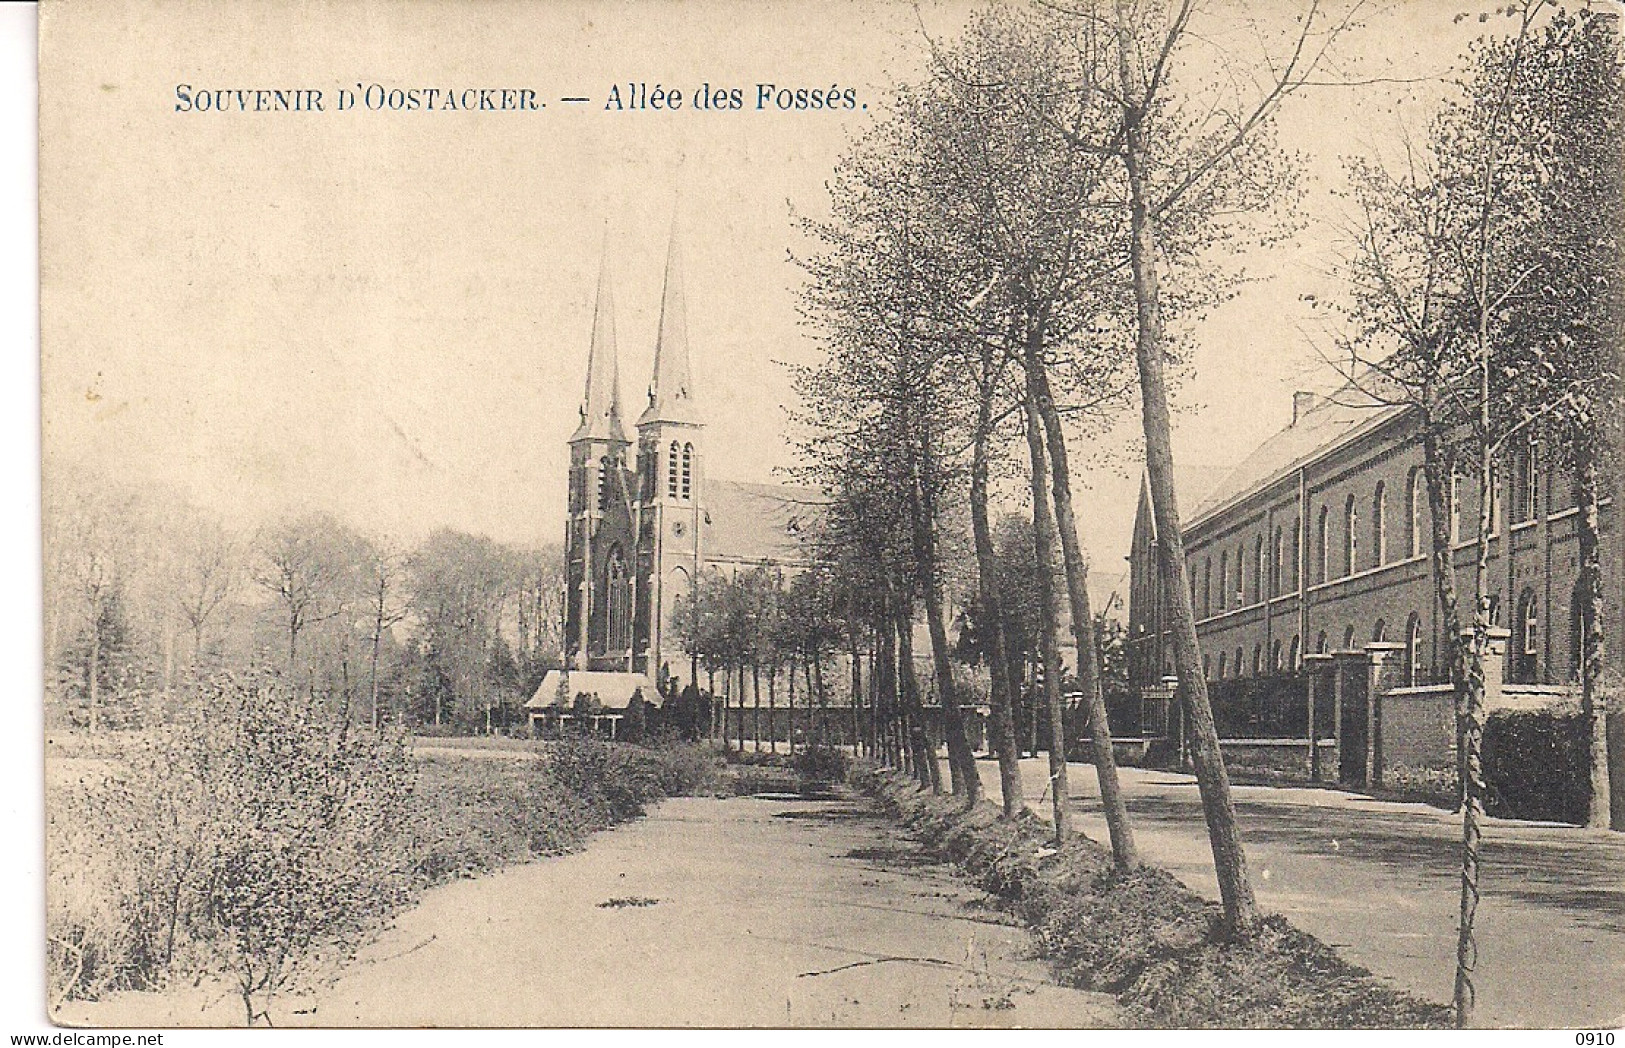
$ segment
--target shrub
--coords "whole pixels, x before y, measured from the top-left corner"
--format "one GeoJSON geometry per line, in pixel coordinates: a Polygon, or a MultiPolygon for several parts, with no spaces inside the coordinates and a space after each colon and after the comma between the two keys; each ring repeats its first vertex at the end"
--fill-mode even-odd
{"type": "Polygon", "coordinates": [[[1588,738],[1585,723],[1576,711],[1496,711],[1486,721],[1482,751],[1483,772],[1488,793],[1486,806],[1489,814],[1512,818],[1549,820],[1584,824],[1589,801],[1588,738]]]}
{"type": "Polygon", "coordinates": [[[825,786],[846,781],[851,765],[851,758],[842,750],[822,744],[810,746],[798,752],[793,759],[793,765],[804,788],[825,786]]]}

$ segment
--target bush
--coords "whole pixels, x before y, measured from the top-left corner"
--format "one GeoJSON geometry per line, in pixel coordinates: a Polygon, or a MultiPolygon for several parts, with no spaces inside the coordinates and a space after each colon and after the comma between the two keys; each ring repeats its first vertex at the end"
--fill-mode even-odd
{"type": "Polygon", "coordinates": [[[1223,941],[1219,907],[1198,897],[1164,871],[1143,867],[1126,874],[1114,870],[1106,850],[1081,835],[1054,849],[1050,828],[1029,815],[1003,821],[990,803],[967,810],[958,798],[932,796],[899,774],[861,766],[853,778],[935,855],[959,864],[982,888],[1006,901],[1034,930],[1040,950],[1064,984],[1114,993],[1135,1021],[1158,1027],[1401,1028],[1448,1026],[1450,1010],[1389,987],[1276,915],[1266,918],[1258,935],[1244,944],[1223,941]]]}
{"type": "Polygon", "coordinates": [[[833,784],[845,782],[851,767],[851,758],[842,750],[826,745],[812,745],[798,752],[793,759],[793,765],[804,789],[828,786],[833,784]]]}
{"type": "Polygon", "coordinates": [[[1486,721],[1482,752],[1483,772],[1488,793],[1486,805],[1489,814],[1511,818],[1547,820],[1585,824],[1589,799],[1588,740],[1587,727],[1578,712],[1536,711],[1496,711],[1486,721]]]}

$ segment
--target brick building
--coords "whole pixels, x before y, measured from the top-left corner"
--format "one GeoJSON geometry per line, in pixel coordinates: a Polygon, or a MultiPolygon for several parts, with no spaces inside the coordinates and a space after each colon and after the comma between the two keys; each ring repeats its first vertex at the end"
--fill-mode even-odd
{"type": "MultiPolygon", "coordinates": [[[[1180,490],[1192,595],[1206,676],[1210,681],[1302,675],[1307,654],[1377,650],[1388,654],[1392,684],[1418,686],[1447,679],[1446,650],[1429,567],[1430,523],[1415,416],[1403,407],[1361,407],[1300,392],[1294,396],[1294,419],[1208,491],[1180,490]]],[[[1503,679],[1515,685],[1565,685],[1578,672],[1579,624],[1574,594],[1579,565],[1573,480],[1537,435],[1521,442],[1500,466],[1491,508],[1490,571],[1493,616],[1509,633],[1503,679]]],[[[1154,557],[1157,538],[1147,487],[1143,483],[1130,552],[1129,653],[1131,679],[1144,689],[1175,671],[1154,557]]],[[[1605,587],[1604,628],[1608,638],[1619,638],[1625,576],[1615,506],[1605,497],[1600,518],[1605,587]]],[[[1476,482],[1458,481],[1455,552],[1468,605],[1478,516],[1476,482]]],[[[1618,670],[1625,645],[1609,644],[1610,669],[1618,670]]]]}

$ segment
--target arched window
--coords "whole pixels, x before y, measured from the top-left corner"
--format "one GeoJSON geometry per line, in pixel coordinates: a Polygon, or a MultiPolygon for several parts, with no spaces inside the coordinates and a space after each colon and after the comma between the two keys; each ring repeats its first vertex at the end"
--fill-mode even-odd
{"type": "Polygon", "coordinates": [[[1422,654],[1421,623],[1419,614],[1412,612],[1407,621],[1405,638],[1404,681],[1407,686],[1418,686],[1422,681],[1422,673],[1421,664],[1422,654]]]}
{"type": "Polygon", "coordinates": [[[1413,557],[1423,552],[1421,517],[1425,496],[1423,488],[1423,474],[1421,468],[1413,468],[1410,472],[1407,483],[1407,520],[1406,557],[1413,557]]]}
{"type": "Polygon", "coordinates": [[[1531,431],[1524,442],[1513,452],[1513,502],[1511,508],[1513,524],[1534,520],[1538,515],[1538,501],[1539,481],[1538,468],[1539,450],[1538,437],[1531,431]]]}
{"type": "Polygon", "coordinates": [[[1357,510],[1354,495],[1350,494],[1346,499],[1343,559],[1342,568],[1344,576],[1351,575],[1356,571],[1357,561],[1357,510]]]}
{"type": "Polygon", "coordinates": [[[1245,549],[1244,544],[1238,544],[1236,552],[1235,604],[1238,608],[1246,605],[1245,595],[1245,549]]]}
{"type": "Polygon", "coordinates": [[[1325,583],[1329,576],[1329,552],[1330,548],[1329,535],[1329,507],[1323,506],[1320,511],[1317,530],[1317,565],[1315,579],[1316,583],[1325,583]]]}
{"type": "Polygon", "coordinates": [[[1203,674],[1204,680],[1209,680],[1213,679],[1211,673],[1210,656],[1204,653],[1203,658],[1203,674]]]}
{"type": "Polygon", "coordinates": [[[1342,650],[1354,650],[1355,627],[1351,624],[1346,627],[1344,637],[1342,650]]]}
{"type": "Polygon", "coordinates": [[[1328,639],[1327,632],[1323,630],[1318,635],[1316,652],[1319,654],[1326,654],[1328,651],[1328,639]]]}
{"type": "Polygon", "coordinates": [[[1271,567],[1271,596],[1279,596],[1282,590],[1282,584],[1285,561],[1284,532],[1282,528],[1277,526],[1274,532],[1274,543],[1271,567]]]}
{"type": "Polygon", "coordinates": [[[1287,576],[1287,584],[1290,590],[1297,591],[1301,584],[1300,546],[1301,536],[1298,519],[1294,519],[1291,523],[1290,531],[1287,541],[1287,550],[1289,569],[1287,576]]]}
{"type": "Polygon", "coordinates": [[[1224,679],[1226,673],[1227,657],[1226,653],[1220,652],[1218,662],[1218,679],[1224,679]]]}
{"type": "Polygon", "coordinates": [[[1386,621],[1380,617],[1375,623],[1373,627],[1371,640],[1375,642],[1382,642],[1386,641],[1386,621]]]}
{"type": "Polygon", "coordinates": [[[672,441],[669,447],[669,452],[667,474],[667,491],[668,497],[674,499],[679,496],[679,469],[680,447],[677,441],[672,441]]]}
{"type": "Polygon", "coordinates": [[[611,654],[628,651],[631,646],[631,582],[620,546],[611,547],[609,559],[607,606],[607,634],[606,653],[611,654]]]}
{"type": "Polygon", "coordinates": [[[692,497],[692,484],[694,449],[692,443],[685,443],[682,450],[681,473],[681,498],[686,501],[692,497]]]}
{"type": "Polygon", "coordinates": [[[1525,589],[1519,597],[1518,605],[1517,634],[1514,639],[1512,677],[1513,683],[1530,684],[1538,683],[1539,624],[1539,613],[1538,600],[1534,589],[1525,589]]]}
{"type": "Polygon", "coordinates": [[[1227,605],[1227,590],[1229,578],[1229,564],[1228,551],[1221,551],[1218,578],[1219,582],[1217,600],[1218,609],[1223,610],[1227,605]]]}
{"type": "Polygon", "coordinates": [[[1210,614],[1212,564],[1210,557],[1204,557],[1203,564],[1201,590],[1201,613],[1205,617],[1210,614]]]}
{"type": "Polygon", "coordinates": [[[1243,650],[1238,644],[1234,654],[1234,660],[1235,676],[1239,678],[1244,675],[1243,650]]]}
{"type": "Polygon", "coordinates": [[[1379,480],[1374,491],[1372,507],[1372,541],[1373,567],[1381,567],[1387,560],[1385,498],[1385,482],[1379,480]]]}
{"type": "Polygon", "coordinates": [[[600,458],[598,485],[598,505],[600,511],[607,511],[614,496],[613,459],[607,455],[600,458]]]}
{"type": "Polygon", "coordinates": [[[1283,653],[1282,642],[1278,639],[1272,640],[1271,651],[1271,672],[1275,673],[1279,673],[1284,669],[1282,658],[1283,653]]]}
{"type": "Polygon", "coordinates": [[[1252,661],[1252,673],[1254,677],[1262,676],[1263,672],[1263,647],[1261,642],[1255,645],[1252,661]]]}
{"type": "Polygon", "coordinates": [[[1296,672],[1301,668],[1300,653],[1300,639],[1298,635],[1293,635],[1290,642],[1287,664],[1287,669],[1291,672],[1296,672]]]}
{"type": "Polygon", "coordinates": [[[1266,595],[1266,556],[1265,537],[1261,532],[1255,540],[1254,569],[1254,602],[1262,602],[1266,595]]]}
{"type": "Polygon", "coordinates": [[[1450,503],[1450,542],[1454,544],[1461,542],[1461,498],[1462,494],[1461,475],[1452,469],[1449,485],[1450,503]]]}

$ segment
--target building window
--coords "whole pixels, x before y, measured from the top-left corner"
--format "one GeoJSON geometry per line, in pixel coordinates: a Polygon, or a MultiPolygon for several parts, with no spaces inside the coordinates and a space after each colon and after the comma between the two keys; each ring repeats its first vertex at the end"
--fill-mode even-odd
{"type": "Polygon", "coordinates": [[[1283,669],[1282,652],[1282,645],[1281,640],[1277,639],[1272,642],[1271,649],[1271,672],[1280,673],[1283,669]]]}
{"type": "Polygon", "coordinates": [[[1227,605],[1226,590],[1228,585],[1229,573],[1229,564],[1228,551],[1222,551],[1219,564],[1219,583],[1217,600],[1218,608],[1222,611],[1227,605]]]}
{"type": "Polygon", "coordinates": [[[1226,653],[1222,652],[1219,654],[1218,667],[1218,679],[1224,679],[1226,672],[1227,658],[1226,653]]]}
{"type": "Polygon", "coordinates": [[[1203,654],[1203,674],[1204,680],[1212,680],[1211,671],[1210,658],[1207,654],[1203,654]]]}
{"type": "Polygon", "coordinates": [[[1283,529],[1277,525],[1274,534],[1274,545],[1271,566],[1271,596],[1279,596],[1282,589],[1282,583],[1285,560],[1284,535],[1283,529]]]}
{"type": "Polygon", "coordinates": [[[675,500],[679,494],[679,466],[680,448],[678,442],[672,441],[668,449],[667,488],[667,497],[675,500]]]}
{"type": "Polygon", "coordinates": [[[1264,535],[1260,534],[1255,541],[1254,566],[1254,602],[1262,602],[1266,597],[1266,548],[1264,535]]]}
{"type": "Polygon", "coordinates": [[[614,462],[610,456],[604,456],[600,460],[598,491],[598,507],[600,511],[607,511],[614,496],[614,462]]]}
{"type": "Polygon", "coordinates": [[[1329,507],[1323,506],[1320,511],[1317,532],[1317,558],[1316,583],[1325,583],[1329,576],[1329,507]]]}
{"type": "Polygon", "coordinates": [[[1386,641],[1386,624],[1384,619],[1379,618],[1374,624],[1371,638],[1373,642],[1382,642],[1386,641]]]}
{"type": "Polygon", "coordinates": [[[1387,555],[1386,538],[1385,483],[1379,480],[1374,491],[1372,509],[1372,523],[1373,567],[1379,567],[1386,563],[1387,555]]]}
{"type": "Polygon", "coordinates": [[[1287,669],[1291,672],[1296,672],[1301,668],[1300,655],[1300,639],[1298,635],[1293,635],[1290,642],[1287,664],[1287,669]]]}
{"type": "Polygon", "coordinates": [[[1317,640],[1317,646],[1316,650],[1318,654],[1328,654],[1328,637],[1326,631],[1322,630],[1319,634],[1317,640]]]}
{"type": "Polygon", "coordinates": [[[682,450],[681,473],[681,498],[686,501],[692,498],[692,482],[694,449],[692,443],[685,443],[682,450]]]}
{"type": "Polygon", "coordinates": [[[1539,445],[1534,433],[1530,433],[1523,445],[1515,450],[1513,460],[1513,503],[1511,509],[1513,524],[1534,520],[1538,515],[1538,496],[1539,484],[1538,467],[1539,445]]]}
{"type": "Polygon", "coordinates": [[[1351,624],[1346,627],[1344,636],[1342,650],[1348,651],[1354,649],[1355,627],[1351,624]]]}
{"type": "Polygon", "coordinates": [[[1520,596],[1518,606],[1517,635],[1514,639],[1512,682],[1522,684],[1538,683],[1538,663],[1539,641],[1538,600],[1533,589],[1525,589],[1520,596]]]}
{"type": "Polygon", "coordinates": [[[1263,672],[1263,647],[1261,642],[1255,645],[1252,661],[1252,673],[1254,677],[1262,676],[1263,672]]]}
{"type": "Polygon", "coordinates": [[[1421,522],[1421,513],[1425,495],[1422,488],[1423,476],[1421,468],[1413,468],[1410,472],[1407,484],[1407,530],[1406,557],[1413,557],[1421,553],[1423,549],[1421,522]]]}
{"type": "Polygon", "coordinates": [[[1297,591],[1301,587],[1300,564],[1300,549],[1301,535],[1298,519],[1294,519],[1291,524],[1290,534],[1288,542],[1288,553],[1290,568],[1287,578],[1289,587],[1293,591],[1297,591]]]}
{"type": "Polygon", "coordinates": [[[1351,494],[1346,498],[1343,561],[1342,567],[1344,576],[1352,575],[1356,571],[1357,561],[1357,531],[1358,523],[1355,497],[1351,494]]]}
{"type": "Polygon", "coordinates": [[[1450,540],[1452,544],[1460,543],[1461,539],[1461,475],[1452,469],[1449,486],[1450,508],[1450,540]]]}
{"type": "Polygon", "coordinates": [[[1204,557],[1201,588],[1201,610],[1204,617],[1210,615],[1211,583],[1212,566],[1210,557],[1204,557]]]}
{"type": "Polygon", "coordinates": [[[1235,676],[1239,678],[1244,675],[1243,653],[1243,649],[1238,645],[1234,653],[1234,664],[1235,676]]]}
{"type": "Polygon", "coordinates": [[[1413,611],[1407,620],[1405,641],[1404,681],[1407,687],[1420,685],[1422,676],[1421,669],[1422,649],[1420,616],[1413,611]]]}
{"type": "Polygon", "coordinates": [[[1235,606],[1240,607],[1245,606],[1245,550],[1244,545],[1238,545],[1236,555],[1235,606]]]}
{"type": "Polygon", "coordinates": [[[607,633],[606,654],[612,654],[629,650],[631,646],[631,592],[630,579],[621,549],[617,546],[611,549],[609,560],[607,603],[607,633]]]}

